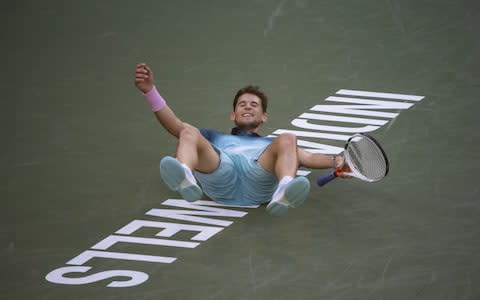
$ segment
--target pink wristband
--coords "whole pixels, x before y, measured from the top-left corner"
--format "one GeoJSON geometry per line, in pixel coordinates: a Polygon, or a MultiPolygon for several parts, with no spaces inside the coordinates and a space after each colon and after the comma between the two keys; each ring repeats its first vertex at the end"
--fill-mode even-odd
{"type": "Polygon", "coordinates": [[[143,94],[146,99],[149,103],[153,112],[156,112],[161,110],[166,106],[166,102],[162,97],[157,90],[155,86],[153,86],[153,88],[148,92],[144,94],[143,94]]]}

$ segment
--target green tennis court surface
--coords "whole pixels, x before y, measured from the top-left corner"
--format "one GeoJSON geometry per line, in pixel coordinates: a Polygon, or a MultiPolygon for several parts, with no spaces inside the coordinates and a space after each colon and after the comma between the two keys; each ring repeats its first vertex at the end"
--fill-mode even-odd
{"type": "Polygon", "coordinates": [[[480,60],[480,4],[475,1],[279,1],[18,1],[1,4],[3,71],[0,76],[2,145],[0,152],[1,246],[0,299],[397,299],[478,299],[480,295],[480,207],[477,174],[480,146],[478,131],[480,60]],[[137,62],[147,62],[154,70],[156,85],[180,118],[197,126],[229,131],[231,102],[237,89],[251,83],[260,85],[270,97],[269,120],[261,131],[264,135],[284,131],[304,132],[300,137],[311,150],[343,146],[342,136],[354,134],[344,128],[369,128],[388,153],[392,170],[384,180],[370,185],[357,180],[337,180],[322,188],[314,186],[315,179],[328,171],[313,171],[308,175],[313,187],[304,205],[277,219],[266,214],[264,206],[257,208],[218,207],[202,201],[200,207],[188,207],[159,180],[158,160],[175,152],[175,140],[162,130],[133,84],[134,67],[137,62]],[[353,115],[351,111],[331,111],[340,105],[351,105],[359,99],[376,101],[377,107],[365,109],[378,115],[353,115]],[[401,94],[393,98],[372,93],[401,94]],[[180,215],[173,210],[191,211],[180,215]],[[385,102],[397,105],[386,109],[385,102]]]}

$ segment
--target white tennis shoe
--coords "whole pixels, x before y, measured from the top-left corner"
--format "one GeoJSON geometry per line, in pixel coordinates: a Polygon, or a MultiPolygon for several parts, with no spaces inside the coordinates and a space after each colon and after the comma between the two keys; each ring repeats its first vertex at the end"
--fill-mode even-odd
{"type": "Polygon", "coordinates": [[[201,199],[203,193],[201,189],[198,185],[195,178],[189,169],[188,172],[183,165],[176,159],[169,156],[165,156],[160,162],[160,174],[162,178],[165,183],[171,190],[179,192],[184,199],[191,202],[201,199]]]}
{"type": "Polygon", "coordinates": [[[286,213],[289,208],[294,208],[300,206],[305,200],[309,192],[310,188],[310,182],[304,176],[300,176],[293,179],[287,184],[279,186],[273,195],[271,200],[266,209],[268,213],[274,216],[280,216],[286,213]]]}

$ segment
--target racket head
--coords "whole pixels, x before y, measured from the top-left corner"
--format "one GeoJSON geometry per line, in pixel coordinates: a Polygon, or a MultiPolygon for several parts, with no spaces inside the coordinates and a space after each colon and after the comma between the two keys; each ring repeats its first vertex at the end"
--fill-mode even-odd
{"type": "Polygon", "coordinates": [[[345,146],[344,154],[345,162],[350,167],[351,172],[347,174],[368,182],[372,182],[379,181],[389,173],[389,162],[386,153],[376,139],[369,135],[362,133],[358,133],[350,137],[345,146]]]}

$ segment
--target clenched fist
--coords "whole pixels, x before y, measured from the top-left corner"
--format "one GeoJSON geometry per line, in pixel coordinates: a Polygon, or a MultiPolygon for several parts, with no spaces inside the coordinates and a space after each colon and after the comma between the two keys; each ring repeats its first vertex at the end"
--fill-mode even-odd
{"type": "Polygon", "coordinates": [[[135,85],[141,92],[146,93],[150,91],[153,87],[153,73],[149,67],[144,63],[139,63],[141,64],[137,64],[136,68],[135,77],[135,85]]]}

